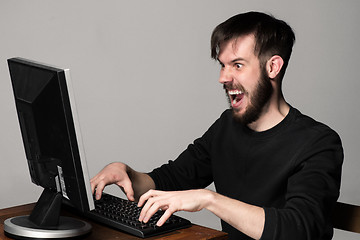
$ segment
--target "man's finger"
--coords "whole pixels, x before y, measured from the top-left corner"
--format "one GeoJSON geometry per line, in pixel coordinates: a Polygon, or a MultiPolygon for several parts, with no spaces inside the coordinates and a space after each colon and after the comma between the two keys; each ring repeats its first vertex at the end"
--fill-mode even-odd
{"type": "Polygon", "coordinates": [[[123,185],[124,186],[121,186],[123,189],[127,197],[130,201],[135,201],[134,195],[134,191],[132,187],[132,182],[131,184],[130,178],[128,182],[127,180],[123,185]]]}
{"type": "Polygon", "coordinates": [[[173,213],[174,212],[170,211],[169,207],[164,213],[162,216],[158,221],[156,225],[160,227],[161,226],[168,220],[173,213]]]}
{"type": "Polygon", "coordinates": [[[95,199],[97,200],[101,199],[102,193],[105,187],[105,184],[103,182],[102,180],[101,183],[100,181],[96,187],[95,199]]]}

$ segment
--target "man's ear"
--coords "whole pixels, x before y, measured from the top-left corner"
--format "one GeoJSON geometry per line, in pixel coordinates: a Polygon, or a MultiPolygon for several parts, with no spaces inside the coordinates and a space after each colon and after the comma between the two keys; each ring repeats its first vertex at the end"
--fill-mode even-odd
{"type": "Polygon", "coordinates": [[[277,75],[278,75],[281,70],[284,63],[284,60],[278,55],[274,55],[267,61],[266,68],[269,78],[274,79],[275,79],[277,75]]]}

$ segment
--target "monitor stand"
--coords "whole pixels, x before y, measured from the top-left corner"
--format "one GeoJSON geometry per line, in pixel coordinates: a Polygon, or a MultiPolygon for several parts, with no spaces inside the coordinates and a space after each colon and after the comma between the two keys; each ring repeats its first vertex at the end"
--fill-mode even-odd
{"type": "Polygon", "coordinates": [[[76,238],[90,233],[92,227],[87,222],[73,218],[64,216],[60,216],[60,213],[62,201],[62,195],[59,193],[55,193],[45,188],[42,194],[32,212],[30,215],[20,216],[9,218],[4,221],[4,231],[7,236],[17,239],[67,239],[76,238]]]}

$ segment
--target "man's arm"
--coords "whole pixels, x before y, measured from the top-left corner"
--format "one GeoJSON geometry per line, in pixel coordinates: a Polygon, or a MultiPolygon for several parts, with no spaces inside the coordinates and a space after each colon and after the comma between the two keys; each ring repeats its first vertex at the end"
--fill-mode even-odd
{"type": "Polygon", "coordinates": [[[90,180],[93,194],[96,190],[95,198],[100,200],[103,190],[106,185],[115,184],[119,186],[124,192],[129,200],[133,201],[138,200],[141,195],[151,189],[155,189],[155,184],[151,177],[144,173],[138,172],[134,170],[127,165],[119,162],[115,162],[108,165],[103,169],[95,176],[90,180]]]}
{"type": "Polygon", "coordinates": [[[211,202],[207,205],[206,209],[212,212],[220,218],[240,231],[254,239],[260,239],[262,235],[264,227],[265,221],[265,216],[264,209],[260,207],[253,205],[248,204],[238,200],[233,199],[217,193],[211,192],[212,197],[210,198],[211,202]]]}
{"type": "Polygon", "coordinates": [[[151,190],[141,196],[138,206],[143,206],[139,219],[139,221],[147,222],[151,217],[154,214],[160,209],[166,211],[156,225],[161,226],[175,211],[185,211],[194,212],[206,209],[212,212],[220,218],[245,234],[255,239],[260,239],[264,228],[265,218],[265,214],[263,208],[252,205],[233,199],[227,197],[209,190],[203,189],[196,190],[178,191],[168,192],[151,190]]]}

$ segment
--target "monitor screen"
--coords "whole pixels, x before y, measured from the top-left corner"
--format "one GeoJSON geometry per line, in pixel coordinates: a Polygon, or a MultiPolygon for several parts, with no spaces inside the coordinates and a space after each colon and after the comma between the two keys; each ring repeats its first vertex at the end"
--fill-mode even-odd
{"type": "Polygon", "coordinates": [[[20,58],[13,58],[8,60],[9,69],[12,83],[18,117],[29,170],[32,182],[46,189],[55,193],[61,193],[64,201],[82,211],[92,210],[94,206],[90,185],[84,150],[82,144],[80,130],[76,113],[76,108],[71,86],[69,70],[55,67],[20,58]]]}

